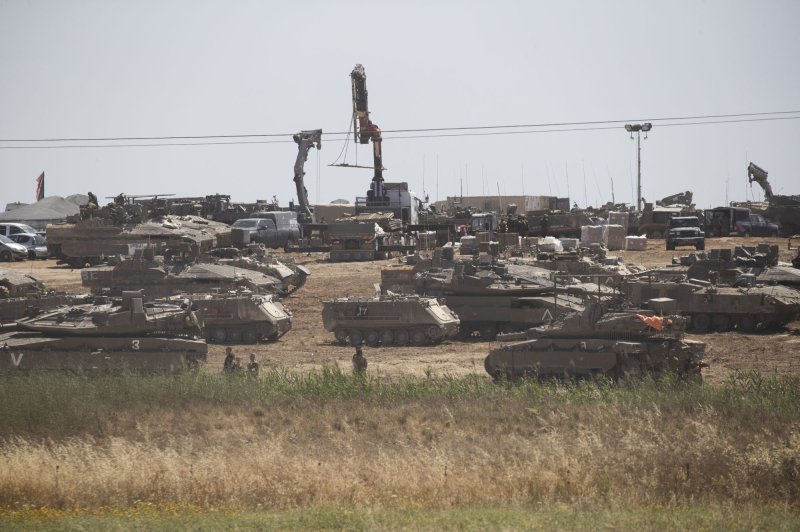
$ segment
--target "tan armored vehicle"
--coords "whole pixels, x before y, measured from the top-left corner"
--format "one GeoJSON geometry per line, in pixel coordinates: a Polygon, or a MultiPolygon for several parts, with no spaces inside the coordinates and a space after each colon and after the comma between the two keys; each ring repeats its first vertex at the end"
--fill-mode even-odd
{"type": "Polygon", "coordinates": [[[444,298],[448,305],[461,319],[459,338],[465,339],[477,335],[482,340],[493,340],[499,332],[523,331],[533,326],[544,324],[564,315],[583,308],[583,301],[579,293],[570,294],[571,289],[561,288],[557,294],[554,283],[544,278],[531,276],[527,278],[511,275],[501,266],[481,268],[470,262],[457,264],[452,268],[432,269],[416,275],[416,292],[422,295],[444,298]]]}
{"type": "Polygon", "coordinates": [[[280,280],[258,271],[221,264],[201,263],[179,264],[167,264],[159,258],[155,257],[152,249],[137,250],[133,257],[127,258],[112,266],[101,266],[86,268],[81,271],[82,284],[94,293],[115,295],[131,289],[143,289],[148,298],[158,298],[190,293],[210,293],[215,290],[230,291],[245,288],[259,294],[270,294],[282,291],[283,286],[280,280]]]}
{"type": "Polygon", "coordinates": [[[90,298],[87,303],[64,307],[30,318],[18,321],[19,326],[22,330],[65,336],[118,336],[159,334],[182,335],[199,334],[199,324],[188,303],[180,305],[161,302],[144,302],[141,291],[123,292],[122,298],[112,299],[101,296],[90,298]]]}
{"type": "Polygon", "coordinates": [[[326,330],[334,333],[337,341],[341,343],[349,342],[353,345],[359,345],[363,342],[370,346],[411,345],[433,344],[456,335],[458,331],[459,319],[449,308],[434,298],[426,298],[417,296],[385,295],[377,298],[344,298],[325,301],[322,313],[323,323],[326,330]]]}
{"type": "Polygon", "coordinates": [[[210,342],[236,344],[241,343],[252,344],[262,340],[276,340],[291,329],[292,321],[291,314],[273,295],[234,294],[191,294],[186,296],[192,303],[198,318],[202,324],[205,337],[210,342]]]}
{"type": "Polygon", "coordinates": [[[780,285],[766,286],[720,287],[698,281],[689,281],[677,283],[642,280],[635,280],[621,284],[620,289],[635,307],[654,299],[664,298],[674,301],[675,312],[690,317],[693,330],[697,332],[706,332],[710,330],[723,332],[734,328],[742,332],[752,332],[758,329],[766,329],[784,325],[797,317],[800,313],[800,292],[792,288],[780,285]]]}
{"type": "Polygon", "coordinates": [[[32,316],[46,310],[50,310],[62,305],[72,304],[73,296],[46,289],[40,281],[33,277],[14,270],[7,270],[0,268],[0,323],[8,323],[27,316],[32,316]]]}
{"type": "Polygon", "coordinates": [[[605,375],[615,378],[632,375],[676,373],[681,377],[700,378],[705,344],[682,339],[685,319],[679,316],[664,318],[645,313],[627,312],[602,312],[600,305],[592,304],[585,311],[574,314],[551,326],[531,329],[525,333],[505,335],[503,340],[526,340],[504,345],[491,351],[485,360],[485,369],[494,378],[515,378],[528,375],[542,377],[573,378],[588,378],[605,375]]]}
{"type": "Polygon", "coordinates": [[[231,227],[225,224],[190,215],[183,216],[157,215],[155,211],[149,211],[140,205],[111,206],[90,210],[82,209],[82,217],[77,217],[69,223],[52,224],[47,227],[48,252],[75,268],[98,264],[108,257],[118,254],[127,254],[130,246],[160,243],[178,253],[195,254],[220,246],[229,246],[231,241],[231,227]]]}
{"type": "Polygon", "coordinates": [[[199,325],[188,304],[181,306],[164,303],[144,303],[140,293],[126,293],[121,300],[109,300],[105,298],[95,298],[89,303],[71,306],[18,322],[18,331],[0,334],[0,371],[15,371],[37,369],[97,370],[174,371],[195,367],[207,358],[207,343],[192,338],[199,330],[199,325]]]}

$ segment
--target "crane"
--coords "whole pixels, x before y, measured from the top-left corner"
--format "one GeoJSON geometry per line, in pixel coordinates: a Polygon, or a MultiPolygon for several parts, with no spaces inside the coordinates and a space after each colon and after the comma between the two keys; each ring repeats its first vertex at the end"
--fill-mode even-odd
{"type": "Polygon", "coordinates": [[[385,201],[385,196],[381,145],[382,141],[380,128],[369,119],[368,94],[366,83],[366,75],[363,65],[357,64],[351,72],[352,97],[353,107],[353,121],[354,141],[361,144],[368,144],[371,139],[373,146],[373,160],[374,174],[370,188],[367,194],[367,202],[378,202],[385,201]]]}
{"type": "Polygon", "coordinates": [[[768,172],[764,170],[752,162],[750,162],[748,168],[748,174],[749,182],[751,183],[755,181],[761,186],[764,191],[764,196],[767,201],[770,202],[773,196],[773,192],[771,186],[767,180],[768,172]]]}
{"type": "Polygon", "coordinates": [[[304,166],[311,148],[321,149],[321,141],[322,129],[306,130],[292,136],[298,147],[298,152],[294,168],[294,181],[296,186],[298,201],[298,223],[302,225],[314,223],[314,217],[310,207],[307,192],[304,183],[304,166]]]}

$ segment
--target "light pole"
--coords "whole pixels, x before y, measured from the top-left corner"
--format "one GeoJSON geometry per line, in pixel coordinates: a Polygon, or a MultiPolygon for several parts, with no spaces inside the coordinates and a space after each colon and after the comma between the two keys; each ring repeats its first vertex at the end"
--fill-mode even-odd
{"type": "Polygon", "coordinates": [[[645,131],[645,139],[647,139],[647,133],[652,129],[652,124],[648,122],[641,124],[626,124],[625,129],[631,134],[630,138],[633,139],[633,132],[637,133],[636,139],[637,143],[637,200],[636,211],[641,213],[641,203],[642,199],[641,190],[641,159],[640,136],[641,131],[645,131]]]}

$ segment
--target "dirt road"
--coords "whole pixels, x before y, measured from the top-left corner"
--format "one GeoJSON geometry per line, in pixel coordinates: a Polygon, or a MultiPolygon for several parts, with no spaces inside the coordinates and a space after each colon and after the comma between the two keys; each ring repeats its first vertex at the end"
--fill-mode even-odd
{"type": "MultiPolygon", "coordinates": [[[[294,318],[292,330],[277,342],[265,344],[235,346],[233,351],[246,360],[250,352],[255,352],[263,367],[278,367],[301,372],[318,369],[325,365],[337,365],[349,371],[353,349],[333,344],[333,335],[324,330],[321,319],[322,302],[326,299],[351,295],[367,296],[375,293],[373,285],[380,282],[380,269],[398,262],[391,260],[360,263],[330,263],[323,260],[326,255],[316,254],[311,256],[295,256],[296,261],[309,267],[311,274],[305,286],[285,301],[294,318]]],[[[767,334],[713,333],[688,337],[706,342],[708,346],[707,362],[711,366],[703,372],[707,382],[722,382],[736,370],[757,370],[767,373],[786,373],[800,375],[800,322],[792,322],[783,330],[767,334]]],[[[391,376],[404,375],[423,376],[429,371],[439,374],[459,375],[474,374],[484,376],[483,360],[488,352],[496,343],[451,341],[436,346],[364,349],[369,362],[369,371],[391,376]]],[[[1,265],[36,276],[49,287],[74,293],[87,292],[81,285],[80,271],[56,265],[54,260],[20,262],[1,265]]],[[[663,240],[650,240],[646,252],[615,252],[627,262],[651,267],[665,264],[689,250],[665,251],[663,240]]],[[[707,240],[707,248],[732,247],[743,242],[752,246],[759,240],[781,245],[781,260],[787,260],[790,256],[785,239],[758,239],[722,238],[707,240]]],[[[207,371],[221,372],[224,346],[210,345],[207,371]]]]}

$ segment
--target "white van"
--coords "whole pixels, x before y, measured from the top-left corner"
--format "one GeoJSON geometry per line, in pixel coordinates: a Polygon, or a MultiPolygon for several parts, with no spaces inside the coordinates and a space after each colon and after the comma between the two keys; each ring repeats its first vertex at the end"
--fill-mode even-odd
{"type": "Polygon", "coordinates": [[[21,223],[10,223],[2,222],[0,225],[0,235],[5,236],[9,236],[15,234],[21,233],[26,234],[35,234],[38,232],[28,225],[21,223]]]}

